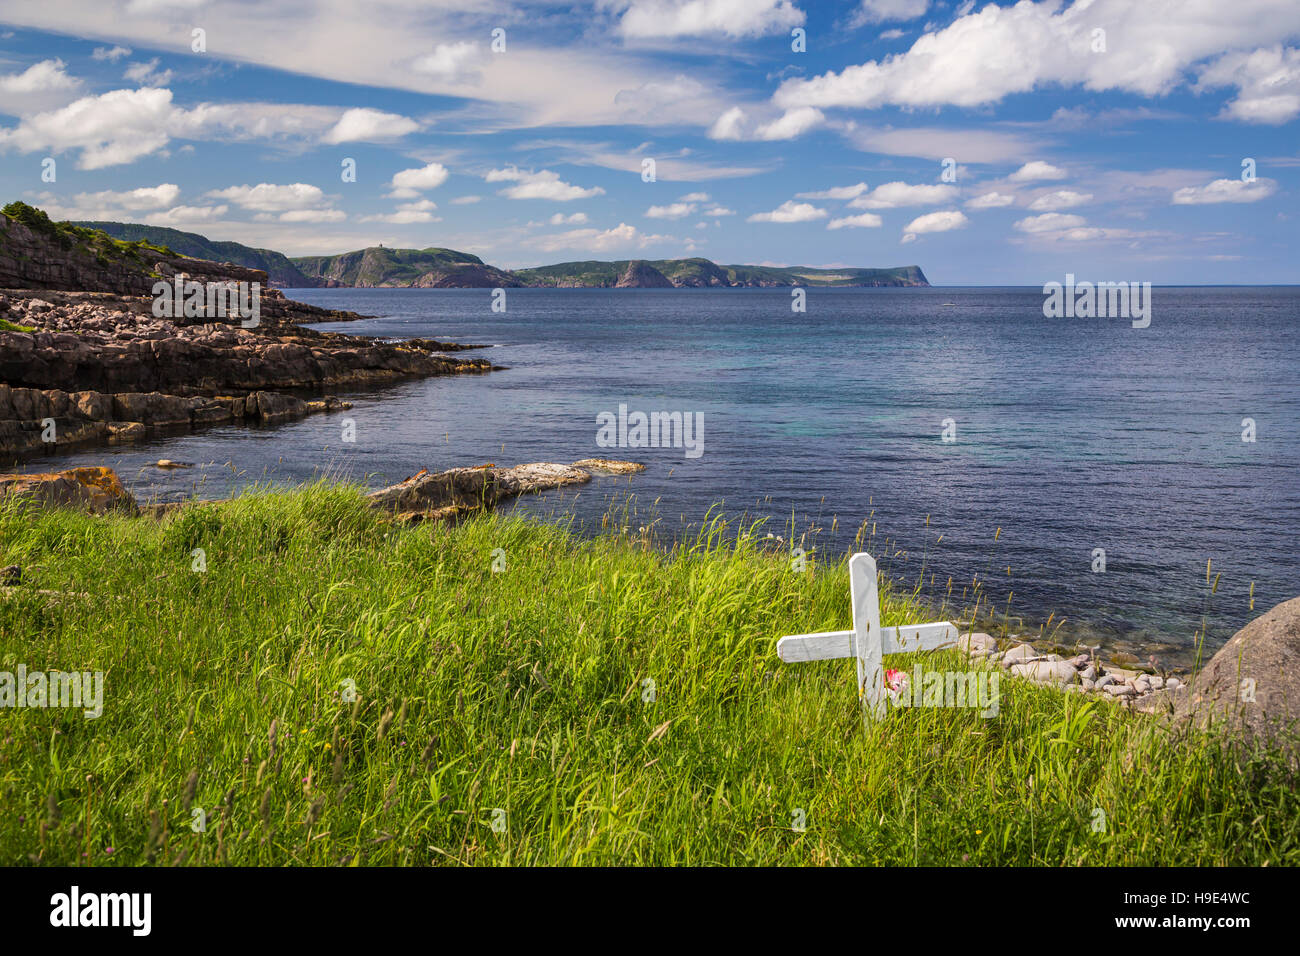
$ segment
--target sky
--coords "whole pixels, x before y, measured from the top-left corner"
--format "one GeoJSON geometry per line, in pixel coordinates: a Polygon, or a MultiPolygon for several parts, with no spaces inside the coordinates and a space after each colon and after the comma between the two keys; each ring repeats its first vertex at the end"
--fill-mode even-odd
{"type": "Polygon", "coordinates": [[[0,22],[0,196],[38,205],[57,219],[102,219],[163,225],[296,255],[335,254],[372,245],[458,248],[506,269],[582,259],[706,257],[718,262],[830,267],[920,265],[934,285],[1040,285],[1065,278],[1168,284],[1300,283],[1297,190],[1300,186],[1300,3],[1295,0],[1083,0],[980,4],[964,0],[598,0],[594,3],[434,0],[4,0],[0,22]]]}

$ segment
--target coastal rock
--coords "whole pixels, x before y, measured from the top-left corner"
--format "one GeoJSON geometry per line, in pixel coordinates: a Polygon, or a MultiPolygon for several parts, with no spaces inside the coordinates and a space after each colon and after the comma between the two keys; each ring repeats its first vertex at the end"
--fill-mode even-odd
{"type": "Polygon", "coordinates": [[[1006,651],[1002,658],[1002,664],[1005,668],[1016,664],[1022,664],[1045,659],[1039,655],[1031,645],[1022,643],[1006,651]]]}
{"type": "Polygon", "coordinates": [[[1009,672],[1014,676],[1026,678],[1037,683],[1065,685],[1074,683],[1077,679],[1077,673],[1074,667],[1065,661],[1052,661],[1040,660],[1027,663],[1012,664],[1009,672]]]}
{"type": "Polygon", "coordinates": [[[113,510],[120,510],[134,514],[137,510],[135,501],[126,490],[113,470],[106,467],[82,467],[55,473],[0,475],[0,497],[17,500],[40,507],[69,507],[98,514],[113,510]]]}
{"type": "Polygon", "coordinates": [[[997,653],[997,642],[990,634],[979,632],[962,634],[958,642],[958,648],[973,657],[985,657],[997,653]]]}
{"type": "Polygon", "coordinates": [[[589,458],[574,462],[573,467],[582,469],[596,473],[607,474],[628,474],[641,472],[645,470],[645,465],[638,463],[605,459],[589,458]]]}
{"type": "Polygon", "coordinates": [[[642,260],[631,260],[626,269],[616,282],[616,288],[674,288],[673,283],[659,271],[642,260]]]}
{"type": "MultiPolygon", "coordinates": [[[[1236,736],[1249,743],[1276,742],[1294,757],[1300,756],[1300,597],[1281,603],[1237,632],[1215,655],[1191,683],[1189,692],[1178,702],[1175,721],[1184,724],[1225,726],[1236,736]]],[[[1166,686],[1177,686],[1171,677],[1166,686]]]]}
{"type": "MultiPolygon", "coordinates": [[[[432,474],[424,470],[397,484],[369,494],[367,498],[371,506],[403,517],[442,519],[473,511],[487,509],[508,498],[564,486],[587,483],[593,478],[590,471],[576,466],[551,463],[529,463],[501,469],[493,465],[452,469],[432,474]]],[[[641,470],[632,462],[608,462],[630,471],[641,470]]]]}

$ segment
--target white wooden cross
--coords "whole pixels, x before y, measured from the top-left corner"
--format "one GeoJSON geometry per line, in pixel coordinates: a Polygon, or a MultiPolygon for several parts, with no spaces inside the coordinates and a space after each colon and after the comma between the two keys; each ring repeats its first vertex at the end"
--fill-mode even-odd
{"type": "Polygon", "coordinates": [[[777,655],[786,663],[855,657],[857,661],[857,681],[866,720],[884,716],[883,654],[927,650],[956,645],[959,635],[957,627],[947,621],[888,628],[881,628],[876,564],[872,556],[864,552],[854,554],[849,562],[852,603],[853,630],[786,636],[777,643],[777,655]]]}

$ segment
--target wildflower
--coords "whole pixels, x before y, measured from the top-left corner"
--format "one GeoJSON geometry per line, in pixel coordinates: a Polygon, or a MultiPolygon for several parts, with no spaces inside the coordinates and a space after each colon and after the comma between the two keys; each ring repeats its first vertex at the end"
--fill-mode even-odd
{"type": "Polygon", "coordinates": [[[884,686],[891,699],[897,700],[900,695],[908,687],[908,676],[906,672],[898,669],[886,669],[884,677],[884,686]]]}

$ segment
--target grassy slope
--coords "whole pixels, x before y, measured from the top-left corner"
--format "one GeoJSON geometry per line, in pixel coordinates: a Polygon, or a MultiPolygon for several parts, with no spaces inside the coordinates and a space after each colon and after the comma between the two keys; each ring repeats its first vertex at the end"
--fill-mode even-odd
{"type": "MultiPolygon", "coordinates": [[[[1139,716],[1005,679],[998,719],[962,710],[902,711],[864,732],[848,661],[782,666],[772,650],[780,634],[848,626],[844,565],[795,574],[782,554],[761,554],[753,537],[725,547],[719,533],[665,557],[624,536],[583,542],[556,526],[491,515],[453,527],[392,528],[380,523],[348,488],[317,486],[304,491],[246,496],[229,505],[189,507],[169,522],[0,511],[0,564],[21,563],[38,587],[89,592],[56,604],[32,595],[0,600],[0,668],[108,670],[103,717],[86,721],[79,712],[24,710],[0,714],[0,863],[539,863],[1000,864],[1300,862],[1300,799],[1282,770],[1266,762],[1241,764],[1202,741],[1168,751],[1139,716]],[[210,814],[206,833],[190,831],[190,780],[194,804],[210,814]],[[343,680],[355,680],[359,702],[340,701],[343,680]],[[507,809],[505,833],[491,830],[493,808],[507,809]],[[1093,807],[1106,813],[1108,831],[1092,833],[1093,807]],[[194,548],[206,550],[207,572],[191,571],[194,548]],[[489,570],[495,547],[507,553],[504,573],[489,570]],[[794,807],[807,812],[807,832],[791,829],[794,807]],[[641,700],[647,677],[658,685],[654,703],[641,700]]],[[[919,614],[895,593],[884,602],[887,626],[919,614]]]]}
{"type": "Polygon", "coordinates": [[[466,264],[483,265],[482,261],[478,256],[449,249],[434,247],[419,250],[382,247],[372,247],[333,256],[296,257],[291,261],[307,275],[318,278],[335,279],[346,285],[367,284],[371,286],[408,284],[431,271],[454,271],[456,267],[466,264]]]}
{"type": "Polygon", "coordinates": [[[231,241],[213,241],[202,235],[169,228],[130,223],[102,221],[81,221],[70,224],[101,231],[119,240],[132,241],[142,240],[157,246],[164,246],[182,255],[217,262],[227,262],[268,272],[269,280],[295,287],[309,285],[310,281],[287,257],[275,251],[250,247],[231,241]]]}

